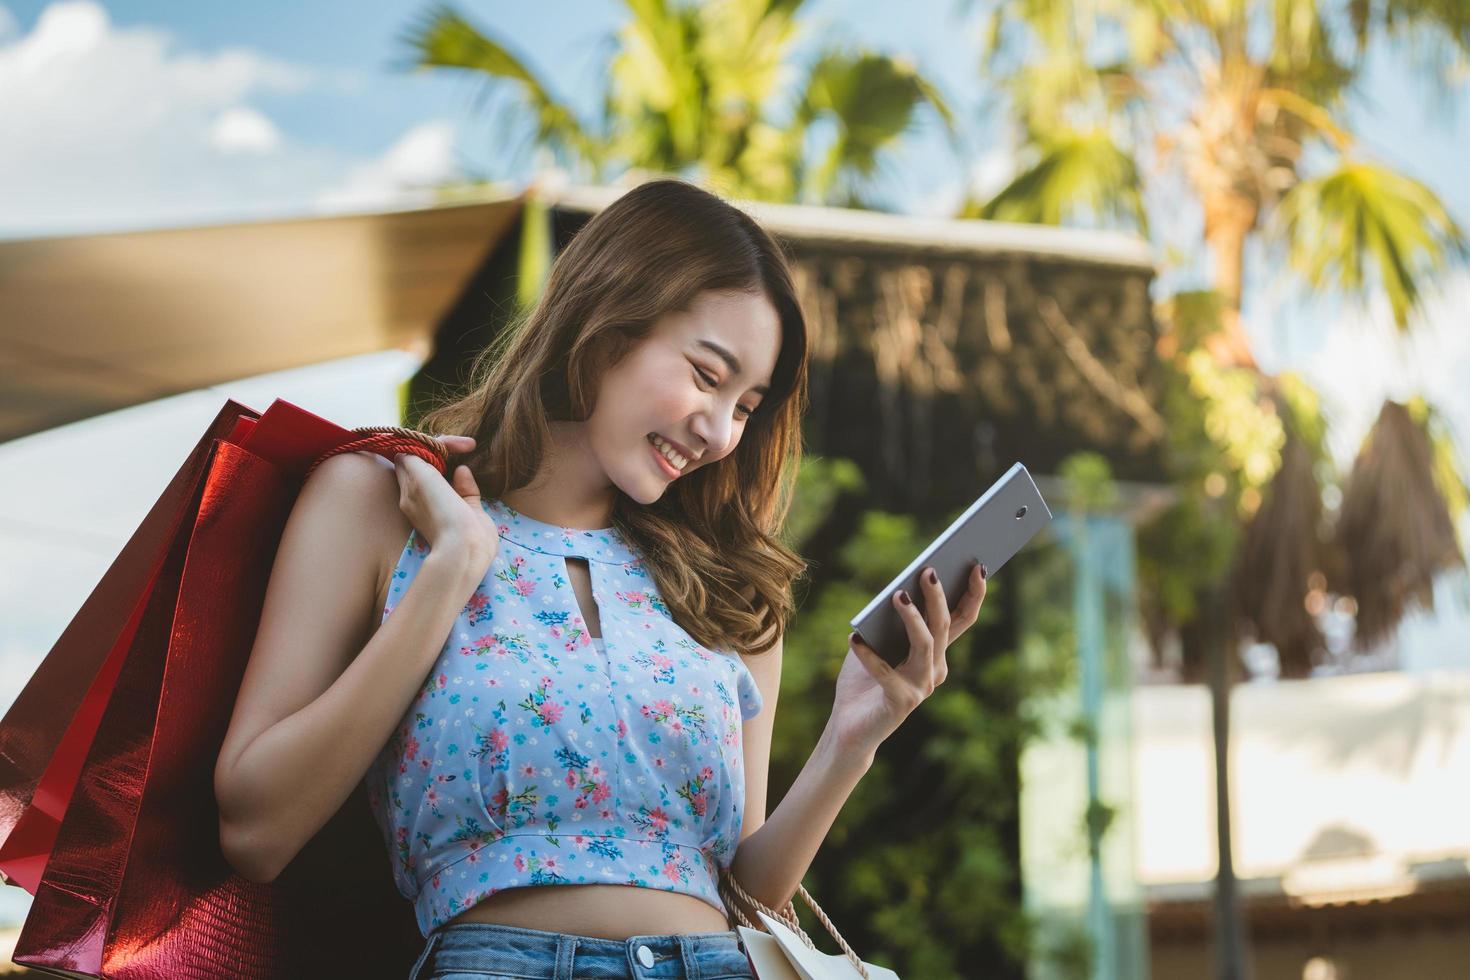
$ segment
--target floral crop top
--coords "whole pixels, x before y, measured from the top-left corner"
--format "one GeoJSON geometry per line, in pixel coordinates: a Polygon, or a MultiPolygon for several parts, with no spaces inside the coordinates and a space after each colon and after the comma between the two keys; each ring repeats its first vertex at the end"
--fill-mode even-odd
{"type": "MultiPolygon", "coordinates": [[[[481,501],[500,529],[500,548],[480,585],[461,611],[424,685],[364,777],[369,804],[388,845],[398,890],[413,902],[423,935],[495,892],[517,886],[589,883],[625,884],[689,893],[725,911],[717,889],[718,868],[730,865],[739,841],[745,795],[741,723],[759,713],[763,698],[739,654],[703,648],[675,623],[640,558],[616,529],[572,530],[533,519],[498,501],[481,501]],[[567,557],[586,558],[603,638],[591,638],[567,573],[567,557]]],[[[398,559],[383,614],[386,621],[431,548],[415,531],[398,559]]]]}

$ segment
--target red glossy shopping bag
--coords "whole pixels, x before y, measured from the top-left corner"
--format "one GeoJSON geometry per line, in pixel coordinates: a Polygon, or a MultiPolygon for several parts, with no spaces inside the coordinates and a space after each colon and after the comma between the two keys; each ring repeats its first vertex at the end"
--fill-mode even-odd
{"type": "Polygon", "coordinates": [[[212,774],[253,640],[275,551],[302,479],[314,460],[344,448],[417,453],[442,469],[443,458],[405,434],[352,432],[279,399],[262,416],[231,400],[220,413],[0,724],[0,872],[36,896],[13,955],[16,963],[61,975],[118,978],[211,977],[274,978],[315,976],[402,977],[422,945],[410,904],[399,895],[361,786],[275,883],[255,884],[233,874],[220,853],[212,774]]]}

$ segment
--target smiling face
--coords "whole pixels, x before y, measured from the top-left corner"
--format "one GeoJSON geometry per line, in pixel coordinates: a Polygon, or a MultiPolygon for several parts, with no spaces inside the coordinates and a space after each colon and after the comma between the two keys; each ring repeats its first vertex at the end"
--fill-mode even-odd
{"type": "Polygon", "coordinates": [[[665,313],[627,355],[604,375],[586,431],[591,449],[609,479],[631,498],[645,504],[657,500],[673,480],[730,455],[739,443],[749,414],[761,404],[764,387],[769,387],[780,350],[781,330],[778,313],[763,293],[722,291],[699,293],[689,310],[665,313]],[[651,441],[655,433],[687,461],[679,471],[651,441]]]}

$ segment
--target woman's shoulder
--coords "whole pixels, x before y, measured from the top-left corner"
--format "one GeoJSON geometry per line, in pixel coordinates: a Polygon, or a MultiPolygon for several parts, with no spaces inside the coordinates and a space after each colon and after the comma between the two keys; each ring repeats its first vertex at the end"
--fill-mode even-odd
{"type": "Polygon", "coordinates": [[[321,484],[321,490],[336,498],[347,501],[357,517],[360,532],[368,537],[374,559],[378,610],[384,605],[389,579],[413,527],[399,507],[400,488],[393,463],[377,454],[364,452],[345,452],[321,462],[310,479],[321,484]]]}

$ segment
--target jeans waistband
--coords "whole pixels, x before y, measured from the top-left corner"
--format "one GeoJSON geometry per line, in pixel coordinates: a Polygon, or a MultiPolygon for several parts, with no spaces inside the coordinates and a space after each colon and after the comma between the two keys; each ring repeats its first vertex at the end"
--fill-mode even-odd
{"type": "Polygon", "coordinates": [[[612,978],[695,978],[732,975],[726,969],[715,969],[745,955],[736,931],[675,934],[640,935],[618,940],[538,930],[489,923],[467,922],[442,926],[432,932],[408,980],[423,980],[429,976],[428,965],[434,968],[531,977],[553,977],[559,980],[612,978]]]}

